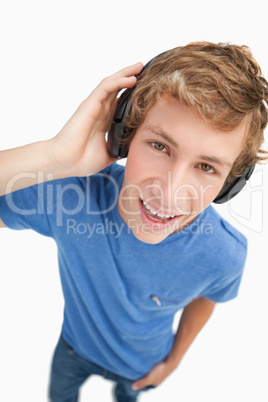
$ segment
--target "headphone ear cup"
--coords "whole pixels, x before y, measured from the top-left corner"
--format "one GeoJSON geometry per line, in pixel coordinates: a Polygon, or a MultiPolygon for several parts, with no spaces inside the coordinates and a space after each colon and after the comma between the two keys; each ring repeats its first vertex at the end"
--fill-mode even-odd
{"type": "MultiPolygon", "coordinates": [[[[118,99],[112,122],[108,134],[107,146],[109,154],[116,158],[123,158],[127,157],[128,151],[127,147],[122,146],[122,142],[121,141],[123,137],[126,138],[126,131],[124,123],[125,116],[126,116],[131,106],[131,95],[134,90],[135,86],[133,88],[129,88],[122,92],[122,93],[118,99]]],[[[140,76],[149,66],[154,58],[145,65],[140,73],[136,77],[138,81],[140,76]]]]}
{"type": "Polygon", "coordinates": [[[107,146],[109,154],[114,157],[117,158],[123,158],[127,157],[128,151],[126,148],[121,145],[121,143],[122,133],[124,129],[124,125],[123,122],[117,123],[113,121],[110,127],[108,134],[107,146]]]}
{"type": "MultiPolygon", "coordinates": [[[[116,158],[123,158],[127,157],[128,149],[122,145],[121,141],[123,137],[126,138],[126,131],[124,123],[124,119],[128,112],[130,108],[131,104],[131,96],[135,86],[132,88],[128,88],[122,93],[118,99],[116,107],[111,126],[108,132],[107,146],[109,154],[116,158]]],[[[165,51],[149,61],[143,68],[141,72],[136,76],[137,80],[138,80],[142,73],[147,70],[155,58],[165,54],[169,51],[165,51]]]]}
{"type": "Polygon", "coordinates": [[[252,174],[254,170],[254,167],[248,167],[245,171],[242,176],[233,178],[232,180],[225,185],[224,186],[218,195],[214,200],[213,202],[217,204],[221,204],[226,202],[233,198],[234,197],[243,189],[246,184],[247,180],[249,179],[252,174]]]}
{"type": "Polygon", "coordinates": [[[124,117],[127,113],[130,106],[130,101],[131,95],[133,91],[133,88],[129,88],[122,93],[118,99],[116,107],[111,125],[108,134],[107,146],[109,154],[116,158],[125,158],[128,153],[128,149],[122,145],[121,141],[125,133],[124,117]]]}

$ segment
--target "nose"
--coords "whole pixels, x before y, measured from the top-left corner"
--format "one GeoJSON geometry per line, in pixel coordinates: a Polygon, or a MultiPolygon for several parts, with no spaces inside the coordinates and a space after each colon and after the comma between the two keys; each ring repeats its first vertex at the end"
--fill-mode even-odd
{"type": "Polygon", "coordinates": [[[191,213],[191,204],[193,200],[198,199],[198,195],[197,190],[193,182],[193,176],[192,178],[186,164],[180,163],[172,168],[162,172],[160,172],[159,176],[154,179],[151,184],[151,191],[152,197],[160,203],[162,208],[169,213],[178,215],[191,213]]]}

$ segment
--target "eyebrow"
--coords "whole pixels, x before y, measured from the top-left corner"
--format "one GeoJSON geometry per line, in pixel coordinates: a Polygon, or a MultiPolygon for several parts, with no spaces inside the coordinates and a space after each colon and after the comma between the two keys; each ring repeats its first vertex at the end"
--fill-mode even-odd
{"type": "MultiPolygon", "coordinates": [[[[149,125],[144,128],[154,133],[156,135],[160,137],[171,145],[178,149],[179,147],[177,142],[169,135],[159,127],[149,125]]],[[[221,158],[214,156],[199,155],[198,158],[199,158],[208,162],[219,165],[220,166],[224,166],[230,168],[232,168],[233,164],[225,158],[221,158]]]]}
{"type": "Polygon", "coordinates": [[[176,141],[169,135],[161,129],[161,128],[149,125],[144,128],[152,132],[163,139],[176,148],[178,148],[178,145],[176,141]]]}
{"type": "Polygon", "coordinates": [[[199,159],[200,158],[206,161],[216,164],[220,166],[225,166],[229,168],[231,168],[233,164],[227,160],[223,158],[219,158],[214,156],[209,156],[199,155],[199,159]]]}

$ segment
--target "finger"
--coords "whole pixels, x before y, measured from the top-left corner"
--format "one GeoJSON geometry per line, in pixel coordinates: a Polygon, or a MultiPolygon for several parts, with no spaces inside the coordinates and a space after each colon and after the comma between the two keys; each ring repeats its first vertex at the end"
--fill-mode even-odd
{"type": "Polygon", "coordinates": [[[135,85],[137,80],[136,75],[139,74],[143,66],[142,63],[137,63],[133,65],[128,67],[127,67],[112,75],[106,78],[104,78],[93,92],[98,96],[99,101],[103,101],[107,99],[112,94],[112,98],[116,97],[119,91],[125,88],[130,88],[135,85]]]}
{"type": "Polygon", "coordinates": [[[150,385],[152,385],[148,378],[147,377],[147,376],[137,381],[132,384],[132,389],[134,390],[138,390],[146,387],[150,385]]]}
{"type": "Polygon", "coordinates": [[[104,79],[101,82],[93,91],[82,103],[80,106],[80,110],[84,111],[86,110],[85,116],[94,120],[103,121],[111,116],[111,111],[114,110],[115,106],[116,99],[119,91],[125,88],[130,88],[134,86],[137,80],[135,74],[138,74],[141,70],[143,66],[142,63],[137,63],[133,65],[125,68],[116,73],[111,76],[104,79]]]}
{"type": "Polygon", "coordinates": [[[129,77],[134,75],[134,76],[140,73],[143,67],[143,63],[139,62],[132,65],[125,67],[124,68],[109,76],[108,79],[110,78],[125,77],[129,77]]]}

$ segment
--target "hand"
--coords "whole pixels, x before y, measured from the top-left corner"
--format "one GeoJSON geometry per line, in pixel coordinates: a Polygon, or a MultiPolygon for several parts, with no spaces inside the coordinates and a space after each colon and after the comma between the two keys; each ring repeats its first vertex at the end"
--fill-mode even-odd
{"type": "Polygon", "coordinates": [[[124,88],[129,88],[134,86],[136,82],[136,75],[142,70],[142,62],[137,64],[127,67],[101,81],[94,91],[83,101],[76,111],[57,136],[52,139],[51,157],[52,165],[57,166],[66,171],[66,176],[81,176],[96,173],[115,161],[115,159],[108,154],[105,135],[110,126],[116,104],[118,92],[124,88]]]}
{"type": "Polygon", "coordinates": [[[132,389],[137,390],[144,388],[150,385],[157,386],[162,382],[163,382],[168,375],[173,371],[174,371],[175,367],[170,364],[167,360],[164,360],[159,363],[155,366],[153,368],[147,375],[133,383],[132,385],[132,389]]]}

